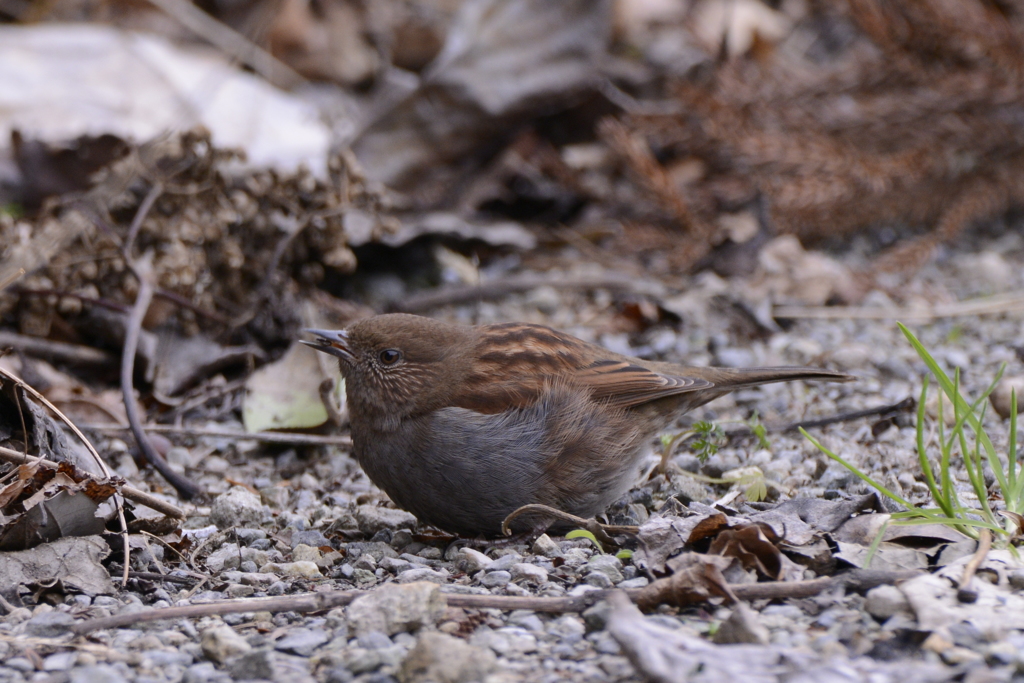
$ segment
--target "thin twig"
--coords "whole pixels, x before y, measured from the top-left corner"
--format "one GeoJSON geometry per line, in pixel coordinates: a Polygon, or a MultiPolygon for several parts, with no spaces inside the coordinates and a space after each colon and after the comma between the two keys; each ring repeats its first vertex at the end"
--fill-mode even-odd
{"type": "Polygon", "coordinates": [[[978,594],[977,590],[971,588],[971,582],[977,570],[985,560],[991,548],[993,539],[990,529],[982,528],[979,532],[979,539],[978,546],[974,554],[965,566],[958,586],[957,597],[960,602],[967,603],[977,602],[978,594]]]}
{"type": "MultiPolygon", "coordinates": [[[[351,447],[352,443],[350,436],[311,435],[311,434],[268,432],[248,433],[235,430],[220,430],[195,427],[180,427],[168,425],[143,425],[142,429],[147,432],[168,434],[193,437],[226,438],[269,443],[316,446],[321,445],[345,447],[351,447]]],[[[124,432],[130,430],[130,426],[102,424],[83,424],[83,429],[100,432],[124,432]]]]}
{"type": "Polygon", "coordinates": [[[947,304],[941,304],[920,308],[892,308],[849,306],[774,306],[772,316],[777,319],[849,319],[902,320],[918,322],[926,322],[941,318],[996,314],[1014,311],[1024,310],[1024,293],[1012,292],[947,304]]]}
{"type": "Polygon", "coordinates": [[[170,584],[177,584],[181,586],[192,586],[197,580],[186,577],[175,577],[175,575],[167,573],[158,573],[155,571],[128,571],[128,579],[139,579],[142,581],[165,581],[170,584]]]}
{"type": "Polygon", "coordinates": [[[179,423],[184,415],[190,411],[216,399],[221,398],[238,390],[244,389],[247,383],[247,378],[243,378],[217,385],[209,382],[193,395],[184,397],[166,416],[167,421],[175,423],[180,427],[179,423]]]}
{"type": "Polygon", "coordinates": [[[449,287],[409,297],[393,304],[392,308],[397,311],[412,313],[422,312],[442,306],[458,304],[485,299],[495,299],[544,286],[560,289],[573,290],[586,290],[603,289],[623,291],[658,296],[664,293],[660,286],[641,278],[622,276],[612,274],[596,277],[573,277],[542,275],[522,275],[490,281],[475,285],[449,287]]]}
{"type": "MultiPolygon", "coordinates": [[[[19,389],[20,387],[16,385],[13,390],[13,394],[20,421],[23,437],[23,454],[26,459],[29,459],[28,450],[30,437],[28,432],[24,414],[24,410],[21,404],[20,394],[19,389]]],[[[41,459],[42,455],[38,457],[41,459]]]]}
{"type": "Polygon", "coordinates": [[[173,470],[154,448],[142,428],[142,424],[134,394],[133,380],[135,356],[143,320],[153,296],[153,289],[148,279],[147,265],[143,263],[136,266],[136,274],[139,285],[136,301],[128,318],[121,364],[121,386],[126,413],[131,430],[146,460],[178,491],[179,495],[187,500],[191,499],[201,493],[201,489],[189,479],[173,470]]]}
{"type": "MultiPolygon", "coordinates": [[[[347,605],[369,592],[354,590],[329,590],[293,596],[223,600],[209,603],[161,608],[88,620],[75,624],[72,630],[80,635],[103,629],[111,629],[154,621],[263,611],[276,612],[314,612],[347,605]]],[[[853,570],[841,575],[804,581],[745,584],[726,584],[739,600],[798,598],[812,596],[841,587],[863,592],[879,585],[896,583],[920,575],[918,571],[887,571],[853,570]]],[[[598,590],[578,596],[556,597],[527,597],[494,595],[444,594],[447,606],[474,609],[494,608],[508,611],[521,609],[546,612],[581,612],[607,596],[609,591],[598,590]]],[[[649,587],[625,591],[631,600],[636,600],[649,587]]]]}
{"type": "Polygon", "coordinates": [[[0,292],[26,273],[24,268],[18,268],[18,269],[0,278],[0,292]]]}
{"type": "Polygon", "coordinates": [[[11,291],[18,296],[35,296],[44,297],[53,296],[73,299],[89,305],[98,307],[124,314],[128,313],[128,307],[120,303],[101,298],[89,297],[78,293],[50,288],[28,288],[21,286],[17,286],[11,291]]]}
{"type": "Polygon", "coordinates": [[[337,404],[335,397],[336,382],[333,377],[327,377],[319,384],[319,396],[328,416],[328,423],[336,429],[340,429],[347,421],[342,409],[337,404]]]}
{"type": "Polygon", "coordinates": [[[246,64],[276,86],[289,89],[308,83],[304,77],[247,38],[190,3],[179,0],[149,0],[153,4],[201,37],[216,46],[226,54],[246,64]]]}
{"type": "MultiPolygon", "coordinates": [[[[150,508],[167,516],[179,519],[186,519],[187,515],[183,510],[163,500],[148,493],[127,485],[122,485],[119,490],[125,499],[150,508]]],[[[0,446],[0,460],[18,465],[38,462],[42,466],[54,470],[58,465],[49,459],[38,459],[32,456],[27,457],[17,451],[0,446]]]]}
{"type": "Polygon", "coordinates": [[[131,259],[132,248],[142,223],[148,214],[155,202],[163,192],[163,185],[158,181],[153,183],[149,191],[139,206],[134,217],[123,245],[122,251],[127,258],[131,259]]]}
{"type": "Polygon", "coordinates": [[[256,289],[251,303],[243,313],[236,317],[231,323],[232,328],[239,328],[250,322],[270,298],[275,275],[285,252],[298,235],[302,233],[311,222],[312,216],[308,215],[278,240],[265,273],[260,284],[256,289]]]}
{"type": "Polygon", "coordinates": [[[769,428],[768,432],[785,432],[796,431],[802,428],[815,428],[875,416],[890,417],[900,413],[910,412],[917,406],[914,397],[907,397],[897,403],[844,413],[818,419],[800,421],[775,428],[769,428]]]}
{"type": "MultiPolygon", "coordinates": [[[[805,420],[778,425],[764,425],[768,433],[783,433],[796,431],[801,428],[810,429],[874,416],[891,417],[901,413],[912,411],[916,405],[914,397],[908,397],[896,403],[883,405],[858,411],[854,411],[811,420],[805,420]]],[[[748,427],[741,427],[725,431],[725,437],[732,438],[750,436],[754,435],[754,431],[748,427]]],[[[697,437],[698,433],[688,434],[682,443],[686,443],[697,437]]]]}
{"type": "Polygon", "coordinates": [[[161,289],[157,289],[154,293],[155,297],[164,299],[193,312],[205,318],[226,326],[230,325],[231,321],[216,312],[207,310],[190,301],[186,298],[174,292],[161,289]]]}
{"type": "Polygon", "coordinates": [[[113,364],[116,360],[114,356],[104,351],[86,346],[54,341],[7,331],[0,331],[0,347],[12,347],[31,356],[40,357],[58,361],[84,365],[106,365],[113,364]]]}
{"type": "MultiPolygon", "coordinates": [[[[88,297],[72,292],[53,289],[30,289],[18,286],[12,290],[14,294],[33,296],[54,296],[74,299],[86,304],[125,314],[129,311],[128,307],[120,303],[100,298],[88,297]]],[[[226,326],[230,325],[230,321],[218,313],[204,309],[177,293],[161,289],[155,289],[154,296],[171,302],[193,312],[202,317],[226,326]]]]}
{"type": "Polygon", "coordinates": [[[0,377],[6,378],[20,386],[36,400],[40,402],[69,427],[74,434],[87,449],[95,462],[105,477],[109,477],[113,475],[91,442],[73,422],[50,401],[28,384],[12,373],[0,368],[0,377]]]}

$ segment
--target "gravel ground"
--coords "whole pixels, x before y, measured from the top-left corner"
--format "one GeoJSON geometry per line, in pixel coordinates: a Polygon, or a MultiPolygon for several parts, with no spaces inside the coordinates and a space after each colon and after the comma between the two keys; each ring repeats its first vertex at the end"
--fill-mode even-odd
{"type": "MultiPolygon", "coordinates": [[[[743,639],[748,645],[711,645],[736,611],[723,605],[681,609],[664,607],[642,618],[599,603],[580,615],[445,607],[441,594],[572,596],[601,588],[642,588],[650,578],[630,560],[599,551],[589,540],[542,536],[533,543],[467,544],[422,532],[408,513],[383,506],[385,499],[342,448],[271,449],[219,439],[200,439],[168,456],[218,497],[210,507],[194,507],[184,528],[193,545],[185,552],[195,572],[176,571],[178,583],[137,578],[114,595],[89,596],[41,589],[38,605],[14,608],[0,619],[0,681],[190,683],[221,680],[324,681],[614,681],[645,680],[629,657],[655,657],[631,645],[630,634],[647,633],[646,643],[676,643],[690,656],[668,662],[676,680],[721,680],[726,674],[761,680],[1024,680],[1024,631],[959,621],[944,629],[924,629],[899,589],[887,585],[864,594],[830,591],[810,598],[752,603],[761,637],[743,639]],[[69,621],[158,607],[332,589],[378,589],[349,607],[314,614],[258,612],[139,624],[72,639],[69,621]]],[[[632,333],[616,328],[615,317],[624,307],[606,292],[567,293],[543,288],[501,300],[432,311],[433,316],[468,322],[523,320],[547,323],[620,352],[699,364],[747,365],[806,364],[838,368],[855,374],[859,381],[845,385],[773,385],[724,397],[689,417],[716,420],[728,429],[756,413],[769,426],[892,403],[918,394],[924,367],[891,320],[800,320],[776,332],[748,334],[721,299],[751,301],[748,283],[704,275],[666,289],[656,302],[683,320],[632,333]]],[[[772,433],[769,448],[760,448],[754,438],[734,438],[703,465],[683,447],[674,462],[682,469],[716,477],[740,467],[758,466],[766,478],[768,503],[803,497],[843,500],[867,492],[866,486],[796,433],[772,433]]],[[[909,308],[1024,288],[1020,230],[967,237],[899,290],[903,301],[873,291],[864,305],[909,308]]],[[[939,361],[962,369],[965,391],[977,396],[1004,362],[1007,376],[1024,376],[1024,315],[1019,312],[995,316],[951,318],[911,326],[939,361]]],[[[914,448],[912,415],[879,430],[870,418],[813,429],[823,444],[916,503],[927,499],[914,448]]],[[[726,501],[731,489],[677,473],[652,477],[608,513],[612,522],[644,524],[653,515],[681,515],[726,501]]],[[[179,566],[173,551],[153,541],[135,551],[133,568],[152,572],[179,566]]],[[[120,473],[132,482],[142,480],[124,444],[106,444],[120,473]]],[[[757,511],[733,495],[721,507],[741,516],[757,511]]],[[[995,444],[1005,452],[1005,425],[990,415],[995,444]]],[[[1010,572],[1011,595],[1024,595],[1024,576],[1010,572]]]]}

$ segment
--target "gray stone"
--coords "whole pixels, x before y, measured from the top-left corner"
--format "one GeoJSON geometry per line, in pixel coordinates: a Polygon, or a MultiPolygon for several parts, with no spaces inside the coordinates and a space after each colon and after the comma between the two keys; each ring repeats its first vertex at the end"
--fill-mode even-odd
{"type": "Polygon", "coordinates": [[[383,530],[395,530],[414,527],[417,521],[414,515],[406,511],[390,508],[384,508],[371,505],[359,505],[355,511],[355,515],[359,530],[365,534],[371,535],[383,530]]]}
{"type": "Polygon", "coordinates": [[[364,569],[355,569],[352,576],[352,580],[356,583],[364,586],[376,583],[376,577],[375,573],[364,569]]]}
{"type": "Polygon", "coordinates": [[[347,608],[346,614],[353,632],[356,636],[373,631],[380,631],[389,636],[403,631],[413,631],[427,625],[433,625],[439,620],[446,608],[446,601],[437,584],[426,582],[415,582],[402,585],[387,584],[354,600],[347,608]]]}
{"type": "Polygon", "coordinates": [[[563,555],[564,565],[573,568],[577,568],[581,567],[587,563],[591,556],[590,552],[582,548],[574,547],[570,547],[563,551],[563,555]]]}
{"type": "Polygon", "coordinates": [[[442,556],[441,550],[433,546],[428,546],[423,548],[416,553],[418,556],[428,560],[441,560],[442,556]]]}
{"type": "Polygon", "coordinates": [[[621,650],[618,643],[608,631],[601,631],[593,633],[593,647],[597,653],[614,655],[619,654],[621,650]]]}
{"type": "Polygon", "coordinates": [[[548,633],[568,643],[575,643],[582,639],[586,631],[583,621],[578,617],[571,615],[565,615],[548,623],[546,629],[548,633]]]}
{"type": "Polygon", "coordinates": [[[582,570],[583,574],[590,574],[595,572],[599,572],[606,575],[614,585],[620,582],[624,579],[622,572],[622,564],[620,560],[613,555],[603,554],[593,556],[584,566],[582,570]]]}
{"type": "Polygon", "coordinates": [[[381,660],[376,650],[370,650],[363,648],[357,647],[355,648],[350,648],[345,652],[344,661],[346,667],[351,673],[356,675],[375,670],[381,666],[381,660]]]}
{"type": "Polygon", "coordinates": [[[178,666],[183,669],[193,664],[194,660],[193,656],[189,653],[184,651],[148,650],[141,653],[143,659],[149,660],[155,667],[162,668],[172,666],[178,666]]]}
{"type": "Polygon", "coordinates": [[[227,678],[227,675],[217,670],[212,662],[201,662],[188,667],[185,672],[182,679],[182,683],[202,683],[219,678],[227,678]]]}
{"type": "Polygon", "coordinates": [[[377,561],[370,553],[364,553],[357,558],[352,564],[353,567],[357,569],[361,569],[373,572],[377,569],[377,561]]]}
{"type": "Polygon", "coordinates": [[[716,644],[745,644],[764,645],[768,644],[770,637],[769,630],[760,622],[758,614],[744,603],[740,602],[734,606],[731,614],[721,625],[713,639],[716,644]]]}
{"type": "Polygon", "coordinates": [[[241,555],[239,545],[232,543],[225,543],[207,556],[205,563],[208,570],[214,573],[219,573],[227,569],[232,569],[239,568],[241,561],[241,555]]]}
{"type": "Polygon", "coordinates": [[[74,651],[68,651],[66,652],[57,652],[46,657],[43,661],[43,671],[66,671],[70,669],[77,659],[78,653],[74,651]]]}
{"type": "Polygon", "coordinates": [[[437,632],[424,632],[418,638],[416,644],[402,664],[399,674],[399,678],[402,683],[469,683],[483,680],[496,666],[496,658],[491,650],[473,646],[457,638],[437,632]]]}
{"type": "Polygon", "coordinates": [[[332,544],[320,530],[294,531],[291,537],[291,545],[293,550],[298,544],[304,544],[315,548],[324,547],[332,547],[332,544]]]}
{"type": "Polygon", "coordinates": [[[386,557],[381,560],[379,566],[392,574],[396,575],[413,568],[413,564],[403,559],[386,557]]]}
{"type": "Polygon", "coordinates": [[[631,589],[642,588],[648,585],[649,581],[646,577],[635,577],[637,578],[627,579],[617,584],[620,589],[631,589]]]}
{"type": "Polygon", "coordinates": [[[530,632],[543,632],[544,625],[540,618],[533,611],[527,610],[516,610],[509,615],[507,620],[510,625],[518,626],[530,632]]]}
{"type": "Polygon", "coordinates": [[[427,559],[415,554],[403,552],[398,558],[417,566],[440,566],[441,563],[437,561],[427,559]]]}
{"type": "Polygon", "coordinates": [[[542,584],[548,580],[548,572],[542,568],[532,564],[526,563],[516,563],[511,566],[510,571],[512,580],[518,582],[522,581],[538,585],[542,584]]]}
{"type": "Polygon", "coordinates": [[[235,486],[219,496],[214,502],[211,508],[210,519],[219,529],[224,530],[236,527],[243,527],[249,524],[257,524],[261,521],[263,514],[263,504],[258,496],[242,486],[235,486]]]}
{"type": "Polygon", "coordinates": [[[260,567],[259,571],[263,573],[269,573],[287,577],[310,579],[321,579],[323,575],[316,563],[309,561],[297,561],[280,563],[268,562],[260,567]]]}
{"type": "Polygon", "coordinates": [[[28,659],[24,657],[14,657],[4,662],[5,666],[15,671],[18,671],[24,673],[35,671],[35,665],[28,659]]]}
{"type": "Polygon", "coordinates": [[[373,631],[360,635],[357,639],[357,643],[359,647],[369,650],[381,649],[388,648],[394,645],[390,638],[380,631],[373,631]]]}
{"type": "Polygon", "coordinates": [[[595,571],[588,574],[585,579],[587,585],[601,589],[608,589],[614,586],[612,579],[604,572],[595,571]]]}
{"type": "Polygon", "coordinates": [[[543,534],[537,538],[532,547],[533,553],[550,558],[561,557],[562,552],[558,545],[546,534],[543,534]]]}
{"type": "Polygon", "coordinates": [[[350,648],[345,652],[344,661],[346,666],[354,675],[373,671],[383,666],[397,668],[401,662],[406,650],[397,646],[391,646],[372,650],[359,647],[350,648]]]}
{"type": "Polygon", "coordinates": [[[413,542],[412,532],[408,529],[400,529],[395,531],[392,538],[391,545],[395,550],[402,550],[413,542]]]}
{"type": "Polygon", "coordinates": [[[637,673],[626,657],[622,656],[608,655],[604,655],[597,660],[598,666],[613,680],[635,680],[637,673]]]}
{"type": "Polygon", "coordinates": [[[368,542],[355,542],[345,545],[346,557],[353,558],[358,558],[364,554],[368,554],[372,556],[376,562],[380,563],[384,557],[398,558],[398,553],[388,545],[382,542],[366,541],[368,542]]]}
{"type": "Polygon", "coordinates": [[[987,646],[984,650],[985,661],[991,666],[1004,666],[1019,663],[1021,656],[1019,652],[1011,643],[1004,641],[1000,641],[987,646]]]}
{"type": "Polygon", "coordinates": [[[234,679],[263,679],[273,681],[277,683],[311,683],[313,679],[309,672],[309,661],[303,658],[285,655],[268,648],[258,648],[234,658],[228,662],[228,669],[234,679]]]}
{"type": "Polygon", "coordinates": [[[904,593],[897,586],[887,585],[881,585],[867,591],[864,608],[871,616],[880,621],[884,621],[897,614],[910,612],[910,605],[904,593]]]}
{"type": "Polygon", "coordinates": [[[601,590],[599,587],[585,583],[583,584],[578,584],[571,589],[567,594],[572,597],[577,597],[589,592],[601,590]]]}
{"type": "Polygon", "coordinates": [[[296,628],[290,631],[282,638],[274,643],[274,647],[278,650],[308,657],[319,647],[330,640],[329,634],[322,629],[296,628]]]}
{"type": "Polygon", "coordinates": [[[471,548],[461,548],[459,551],[458,566],[469,574],[474,574],[479,571],[484,570],[494,563],[492,559],[480,552],[471,548]]]}
{"type": "Polygon", "coordinates": [[[239,528],[233,530],[235,538],[241,543],[245,545],[250,545],[254,542],[267,539],[266,530],[255,528],[239,528]]]}
{"type": "Polygon", "coordinates": [[[448,583],[441,586],[442,593],[459,594],[465,595],[469,594],[482,595],[490,595],[491,593],[487,589],[480,586],[474,586],[448,583]]]}
{"type": "Polygon", "coordinates": [[[25,631],[27,635],[38,637],[58,637],[70,632],[75,620],[69,613],[55,611],[36,615],[25,623],[25,631]]]}
{"type": "Polygon", "coordinates": [[[513,565],[522,561],[522,556],[512,551],[503,555],[496,560],[485,569],[487,571],[508,571],[513,565]]]}
{"type": "Polygon", "coordinates": [[[446,570],[435,570],[428,567],[417,567],[405,571],[398,575],[397,580],[399,584],[407,584],[415,582],[422,582],[426,581],[435,583],[440,585],[445,583],[450,575],[446,570]]]}
{"type": "Polygon", "coordinates": [[[590,632],[604,630],[611,611],[611,605],[606,601],[602,601],[593,605],[581,613],[585,624],[586,630],[590,632]]]}
{"type": "Polygon", "coordinates": [[[505,651],[499,654],[515,657],[537,651],[537,638],[524,629],[512,626],[499,629],[493,633],[501,637],[504,641],[505,647],[505,651]]]}
{"type": "Polygon", "coordinates": [[[481,585],[488,588],[502,587],[510,583],[512,577],[510,572],[501,570],[497,571],[486,573],[479,579],[481,585]]]}
{"type": "Polygon", "coordinates": [[[348,683],[353,680],[353,674],[346,667],[340,666],[330,668],[326,671],[325,678],[326,683],[348,683]]]}
{"type": "MultiPolygon", "coordinates": [[[[32,611],[24,607],[16,607],[4,616],[2,622],[12,626],[26,621],[32,618],[32,611]]],[[[102,598],[107,598],[107,596],[98,596],[97,599],[102,598]]],[[[114,604],[120,604],[115,601],[114,604]]]]}
{"type": "Polygon", "coordinates": [[[218,664],[224,664],[231,658],[248,652],[253,648],[244,638],[228,625],[223,624],[203,630],[201,638],[201,646],[204,657],[218,664]]]}
{"type": "Polygon", "coordinates": [[[125,677],[112,666],[104,665],[96,665],[77,668],[73,668],[69,673],[69,683],[126,683],[125,677]]]}

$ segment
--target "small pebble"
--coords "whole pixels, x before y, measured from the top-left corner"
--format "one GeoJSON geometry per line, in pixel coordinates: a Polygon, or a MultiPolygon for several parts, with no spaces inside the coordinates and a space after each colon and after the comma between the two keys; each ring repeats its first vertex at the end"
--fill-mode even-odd
{"type": "Polygon", "coordinates": [[[512,580],[512,576],[510,572],[502,570],[484,573],[479,580],[480,584],[488,588],[502,587],[508,584],[512,580]]]}

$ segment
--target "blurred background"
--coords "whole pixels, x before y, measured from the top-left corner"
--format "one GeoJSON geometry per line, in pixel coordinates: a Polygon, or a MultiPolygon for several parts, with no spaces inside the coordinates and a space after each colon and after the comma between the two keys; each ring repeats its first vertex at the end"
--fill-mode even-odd
{"type": "MultiPolygon", "coordinates": [[[[758,363],[771,353],[738,349],[809,317],[833,317],[853,306],[922,311],[977,295],[1002,295],[1019,308],[1020,220],[1014,211],[1024,196],[1024,4],[1011,0],[375,0],[0,0],[0,287],[0,343],[104,377],[124,343],[125,320],[145,279],[156,297],[146,310],[136,378],[161,419],[181,419],[181,401],[213,380],[236,383],[254,368],[283,357],[303,326],[335,327],[375,312],[402,310],[473,322],[516,318],[552,323],[626,353],[728,364],[758,363]],[[954,259],[964,277],[954,286],[920,272],[948,257],[969,229],[991,241],[954,259]],[[692,323],[689,340],[675,334],[692,323]]],[[[246,427],[305,426],[326,419],[317,405],[315,419],[246,422],[246,427]]],[[[794,353],[798,361],[830,360],[819,342],[794,353]]]]}

